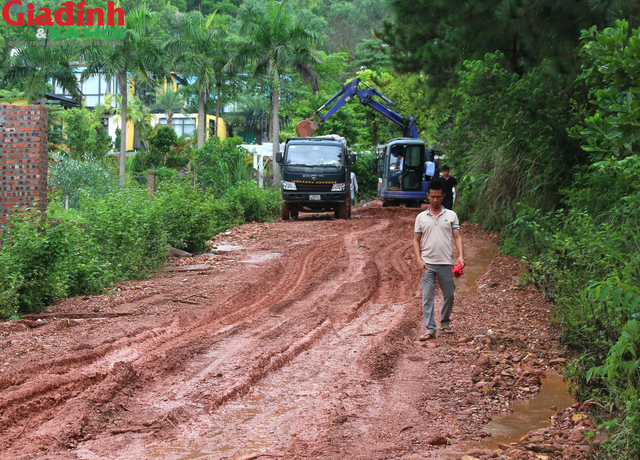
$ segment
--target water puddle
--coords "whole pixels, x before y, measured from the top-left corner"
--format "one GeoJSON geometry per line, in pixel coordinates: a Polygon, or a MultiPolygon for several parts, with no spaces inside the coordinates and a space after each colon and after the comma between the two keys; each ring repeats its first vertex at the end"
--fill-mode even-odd
{"type": "Polygon", "coordinates": [[[146,455],[151,458],[183,460],[190,460],[202,457],[231,460],[240,460],[262,456],[269,457],[263,453],[268,451],[280,442],[277,431],[282,434],[282,423],[280,417],[299,408],[294,405],[273,411],[268,408],[277,406],[273,398],[262,392],[264,385],[259,383],[254,386],[253,391],[240,400],[230,402],[218,412],[217,416],[210,420],[209,430],[199,441],[186,444],[166,446],[150,445],[146,450],[146,455]]]}
{"type": "Polygon", "coordinates": [[[568,393],[568,385],[560,374],[553,372],[547,372],[547,378],[543,379],[541,390],[536,397],[514,402],[511,407],[514,412],[506,412],[495,415],[491,421],[484,427],[484,431],[492,435],[480,441],[466,442],[449,448],[443,452],[441,458],[451,460],[459,458],[472,449],[497,449],[500,443],[504,444],[515,443],[529,431],[550,426],[550,417],[556,412],[551,408],[556,406],[558,411],[572,405],[576,402],[568,393]]]}
{"type": "Polygon", "coordinates": [[[248,258],[241,261],[241,263],[254,264],[258,264],[266,262],[270,260],[281,256],[281,253],[271,252],[266,253],[252,253],[248,258]]]}
{"type": "Polygon", "coordinates": [[[476,291],[477,287],[476,282],[478,278],[484,275],[493,259],[499,254],[499,247],[494,243],[487,243],[484,247],[480,248],[476,254],[470,257],[464,270],[464,275],[461,277],[455,280],[456,289],[455,291],[456,295],[471,295],[476,291]]]}
{"type": "Polygon", "coordinates": [[[218,244],[216,248],[211,251],[214,252],[227,252],[239,250],[245,249],[243,248],[245,247],[236,245],[228,244],[218,244]]]}

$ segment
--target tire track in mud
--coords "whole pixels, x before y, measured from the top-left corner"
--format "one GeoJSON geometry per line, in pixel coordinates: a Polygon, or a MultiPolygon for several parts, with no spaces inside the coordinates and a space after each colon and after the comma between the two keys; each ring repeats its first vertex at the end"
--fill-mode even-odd
{"type": "MultiPolygon", "coordinates": [[[[374,260],[381,255],[376,252],[358,260],[359,252],[355,249],[358,244],[358,238],[352,235],[345,238],[347,250],[351,250],[350,263],[346,271],[351,274],[348,279],[341,282],[333,281],[343,287],[352,282],[358,282],[367,284],[365,296],[354,300],[351,304],[352,309],[342,317],[346,320],[339,324],[333,323],[331,328],[326,320],[320,324],[319,328],[311,331],[314,337],[302,342],[306,346],[298,346],[298,342],[292,345],[291,350],[281,362],[261,373],[258,378],[251,377],[245,380],[241,389],[235,388],[231,398],[227,398],[227,393],[220,398],[220,403],[213,406],[216,410],[208,412],[192,412],[192,420],[179,428],[182,437],[188,437],[194,426],[209,426],[212,418],[218,417],[220,413],[228,412],[231,401],[245,397],[254,388],[264,386],[265,379],[280,382],[269,386],[286,388],[291,383],[288,378],[277,377],[281,374],[296,374],[296,370],[300,363],[300,355],[310,353],[317,355],[322,358],[323,353],[314,350],[319,347],[327,349],[327,339],[331,342],[339,342],[346,337],[349,340],[359,339],[360,345],[364,351],[358,359],[358,367],[362,366],[366,368],[371,366],[370,362],[370,354],[366,353],[371,339],[358,337],[362,334],[354,334],[352,330],[367,328],[367,318],[374,318],[381,313],[389,316],[388,307],[383,305],[376,305],[373,311],[368,311],[372,308],[371,299],[378,294],[380,273],[374,260]],[[358,276],[360,272],[366,273],[364,279],[358,276]],[[366,303],[367,311],[359,310],[366,303]],[[358,325],[353,324],[354,320],[358,325]]],[[[401,303],[392,307],[397,315],[396,319],[387,324],[388,330],[382,342],[386,344],[394,340],[404,331],[415,326],[414,322],[408,321],[405,317],[409,308],[401,303]]],[[[132,458],[136,456],[143,457],[144,446],[139,445],[119,458],[132,458]]],[[[371,230],[379,232],[382,228],[388,229],[391,225],[387,222],[371,230]]],[[[328,385],[335,380],[337,376],[332,374],[325,380],[324,384],[328,385]]],[[[95,443],[88,443],[87,448],[100,449],[95,443]]],[[[160,413],[179,409],[175,406],[171,409],[164,407],[160,413]]],[[[241,456],[236,458],[243,458],[252,452],[243,451],[241,456]]],[[[394,251],[397,245],[394,245],[386,251],[394,251]]],[[[273,336],[270,340],[276,340],[283,337],[273,336]]],[[[176,431],[171,429],[171,436],[176,436],[176,431]]],[[[215,442],[227,442],[226,438],[215,442]]],[[[230,362],[239,362],[231,357],[230,362]]],[[[209,374],[213,374],[214,370],[208,369],[209,374]]],[[[379,351],[381,347],[373,347],[373,349],[379,351]]],[[[346,354],[344,362],[349,362],[346,354]]],[[[202,432],[197,439],[202,440],[202,432]]],[[[332,297],[333,305],[337,299],[332,297]]],[[[166,458],[178,458],[170,455],[166,458]]],[[[243,358],[242,363],[248,360],[243,358]]],[[[318,294],[314,291],[311,295],[318,294]]],[[[335,292],[335,286],[331,289],[335,292]]],[[[379,323],[374,327],[380,327],[379,323]]],[[[290,332],[291,328],[285,328],[290,332]]],[[[210,388],[210,392],[216,392],[210,388]]],[[[182,453],[188,453],[188,449],[182,453]]],[[[405,266],[404,270],[409,271],[405,266]]],[[[228,354],[225,358],[230,358],[228,354]]]]}
{"type": "MultiPolygon", "coordinates": [[[[20,428],[15,423],[31,414],[28,421],[39,410],[40,423],[49,420],[55,420],[55,407],[67,399],[94,392],[93,388],[102,386],[102,400],[110,400],[104,393],[110,393],[102,382],[108,378],[116,362],[120,365],[132,365],[140,370],[132,370],[133,377],[128,379],[128,384],[154,377],[144,377],[146,372],[158,374],[158,368],[162,368],[162,361],[175,359],[171,352],[194,338],[185,336],[200,332],[211,337],[219,335],[218,342],[232,337],[249,322],[275,306],[293,298],[291,305],[300,301],[300,293],[307,297],[319,284],[308,274],[318,267],[313,261],[344,259],[345,245],[341,244],[338,251],[334,240],[308,246],[315,246],[301,261],[296,260],[293,267],[284,267],[280,262],[276,271],[280,273],[298,273],[292,282],[281,275],[279,282],[265,295],[261,293],[258,299],[240,309],[221,316],[207,312],[199,318],[207,321],[204,326],[192,326],[195,320],[187,320],[187,325],[182,324],[183,318],[154,332],[146,331],[131,338],[125,338],[72,358],[63,358],[42,363],[43,367],[58,369],[71,365],[76,365],[64,375],[52,377],[46,374],[42,375],[37,390],[20,391],[21,379],[11,381],[9,387],[19,387],[4,393],[0,405],[2,427],[7,430],[12,424],[15,432],[20,428]],[[144,349],[148,358],[130,349],[144,349]],[[123,349],[127,349],[130,356],[120,356],[123,349]],[[215,329],[225,324],[231,324],[228,328],[215,329]],[[117,361],[122,357],[126,361],[117,361]]],[[[309,334],[283,350],[277,350],[256,360],[255,370],[244,383],[231,388],[217,400],[210,403],[211,407],[215,407],[234,397],[268,373],[282,367],[294,357],[311,346],[335,326],[329,321],[325,320],[314,326],[309,334]]],[[[241,287],[237,293],[228,300],[230,304],[243,298],[246,291],[241,287]]],[[[376,291],[374,283],[370,283],[369,295],[359,303],[358,308],[376,291]]],[[[160,376],[175,370],[170,365],[160,376]]],[[[157,293],[144,298],[158,297],[164,294],[157,293]]],[[[350,257],[350,272],[354,273],[352,261],[350,257]]],[[[291,307],[280,307],[280,311],[287,311],[291,307]]],[[[325,270],[321,275],[332,275],[325,270]]],[[[193,356],[182,356],[188,359],[193,356]]]]}
{"type": "MultiPolygon", "coordinates": [[[[349,274],[336,280],[322,283],[311,282],[301,290],[297,288],[306,284],[307,271],[302,271],[291,281],[297,298],[280,313],[291,313],[290,317],[280,321],[256,319],[257,325],[233,337],[233,342],[218,341],[220,347],[200,359],[200,363],[186,373],[195,375],[189,380],[181,380],[176,386],[180,388],[175,393],[175,401],[204,401],[205,411],[211,412],[231,399],[241,396],[250,388],[266,376],[286,365],[297,356],[310,348],[328,333],[341,326],[332,318],[329,310],[323,311],[320,306],[327,295],[320,292],[330,290],[329,298],[333,298],[333,292],[350,283],[360,283],[364,270],[368,273],[366,295],[351,302],[351,307],[341,322],[348,322],[357,315],[357,311],[376,291],[377,274],[375,266],[360,258],[356,247],[356,234],[377,231],[380,225],[346,236],[344,245],[331,242],[335,259],[345,259],[344,252],[350,253],[347,266],[340,271],[349,274]],[[234,383],[217,387],[210,381],[221,375],[234,383]],[[292,306],[311,302],[306,308],[311,314],[300,314],[292,306]],[[224,364],[243,362],[242,369],[231,369],[224,364]],[[266,340],[270,349],[264,351],[266,340]],[[252,350],[261,350],[258,354],[252,350]],[[334,250],[339,245],[340,251],[334,250]],[[205,385],[206,391],[200,390],[205,385]]],[[[157,392],[168,392],[165,387],[150,392],[145,398],[150,404],[157,392]]],[[[317,258],[317,253],[310,253],[302,265],[309,266],[308,260],[317,258]]],[[[177,410],[179,404],[162,410],[177,410]]],[[[225,338],[231,338],[232,333],[228,331],[225,338]]],[[[326,246],[321,249],[326,251],[326,246]]]]}

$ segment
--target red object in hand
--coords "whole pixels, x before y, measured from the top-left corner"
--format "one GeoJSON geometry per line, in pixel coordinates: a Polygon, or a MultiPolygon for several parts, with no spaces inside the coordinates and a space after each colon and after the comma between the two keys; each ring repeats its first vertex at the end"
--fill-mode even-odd
{"type": "Polygon", "coordinates": [[[457,263],[456,265],[452,267],[452,272],[455,278],[458,278],[464,274],[463,269],[463,267],[461,263],[457,263]]]}

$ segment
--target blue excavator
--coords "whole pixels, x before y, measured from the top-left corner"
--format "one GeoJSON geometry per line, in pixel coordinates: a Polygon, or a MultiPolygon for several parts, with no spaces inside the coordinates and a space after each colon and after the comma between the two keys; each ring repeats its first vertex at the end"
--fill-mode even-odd
{"type": "Polygon", "coordinates": [[[402,129],[403,137],[393,139],[382,145],[377,146],[374,166],[378,172],[379,178],[377,194],[384,206],[404,205],[418,208],[426,200],[427,188],[430,181],[439,177],[433,150],[425,148],[424,142],[418,139],[418,130],[416,124],[416,119],[412,116],[405,118],[374,98],[378,98],[391,107],[395,106],[394,102],[357,77],[348,83],[337,93],[316,110],[313,116],[296,124],[296,130],[299,137],[311,137],[323,123],[354,97],[358,98],[362,104],[370,107],[393,122],[402,129]]]}

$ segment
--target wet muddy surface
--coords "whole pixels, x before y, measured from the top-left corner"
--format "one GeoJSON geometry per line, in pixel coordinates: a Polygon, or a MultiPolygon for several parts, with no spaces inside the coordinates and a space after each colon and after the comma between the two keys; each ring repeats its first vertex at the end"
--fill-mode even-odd
{"type": "Polygon", "coordinates": [[[563,376],[555,372],[549,372],[546,378],[542,379],[541,391],[534,397],[513,402],[509,410],[496,414],[484,428],[484,432],[491,435],[479,441],[461,443],[448,448],[443,458],[452,460],[459,458],[472,449],[497,449],[503,445],[517,442],[530,431],[551,426],[550,418],[555,414],[558,408],[564,409],[573,405],[575,401],[569,394],[569,387],[563,376]]]}
{"type": "Polygon", "coordinates": [[[531,400],[563,367],[562,350],[557,347],[557,331],[550,322],[552,308],[537,290],[520,282],[522,267],[518,261],[497,255],[496,236],[463,224],[467,266],[457,285],[453,321],[455,333],[423,344],[419,274],[412,251],[413,223],[419,209],[382,208],[378,202],[357,210],[352,220],[338,221],[326,216],[303,215],[300,219],[270,224],[248,224],[216,237],[210,253],[172,261],[172,269],[151,280],[121,284],[109,294],[65,300],[19,322],[0,324],[0,448],[5,459],[255,459],[259,458],[378,459],[449,458],[456,446],[472,446],[490,436],[488,423],[515,409],[520,400],[531,400]]]}

